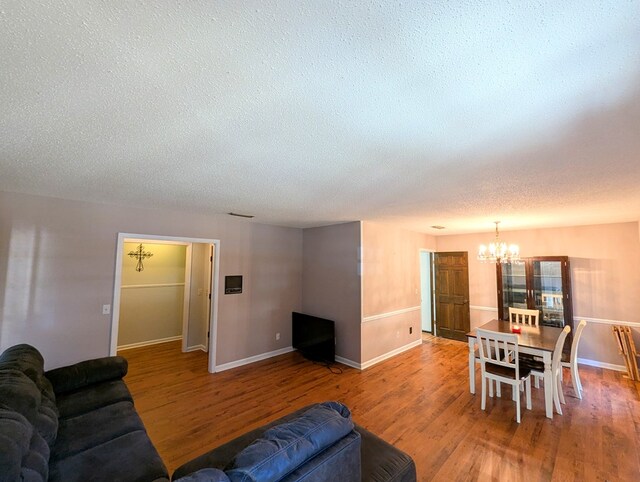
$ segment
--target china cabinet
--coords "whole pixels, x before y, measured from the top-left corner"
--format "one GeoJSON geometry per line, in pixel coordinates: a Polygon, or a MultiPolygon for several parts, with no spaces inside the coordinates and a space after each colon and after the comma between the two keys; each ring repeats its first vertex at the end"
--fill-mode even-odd
{"type": "Polygon", "coordinates": [[[562,327],[569,325],[573,330],[573,321],[569,258],[565,256],[523,258],[518,262],[497,264],[497,288],[499,317],[504,320],[508,319],[508,307],[535,309],[540,310],[540,323],[544,325],[562,327]]]}

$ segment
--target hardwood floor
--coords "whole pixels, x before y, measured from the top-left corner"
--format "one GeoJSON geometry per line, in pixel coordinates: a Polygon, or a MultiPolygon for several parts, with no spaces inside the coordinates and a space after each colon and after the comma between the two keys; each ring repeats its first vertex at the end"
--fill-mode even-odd
{"type": "Polygon", "coordinates": [[[523,410],[521,425],[515,422],[515,408],[509,387],[503,387],[502,399],[488,399],[487,411],[480,410],[480,395],[469,394],[467,347],[465,343],[427,337],[422,345],[361,372],[342,365],[340,374],[331,373],[327,368],[308,361],[295,352],[216,374],[208,374],[206,354],[200,352],[180,354],[180,341],[122,352],[129,362],[129,373],[126,378],[137,408],[157,449],[171,472],[181,464],[247,431],[313,402],[338,399],[350,407],[355,421],[410,454],[416,462],[419,480],[565,481],[640,481],[640,384],[624,379],[621,373],[584,366],[579,367],[585,392],[582,400],[575,398],[566,371],[564,415],[545,419],[543,390],[533,389],[533,411],[523,410]]]}

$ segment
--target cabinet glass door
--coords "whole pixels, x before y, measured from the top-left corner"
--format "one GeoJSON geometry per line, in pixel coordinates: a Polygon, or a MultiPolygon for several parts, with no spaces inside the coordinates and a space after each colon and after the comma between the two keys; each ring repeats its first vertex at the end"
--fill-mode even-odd
{"type": "Polygon", "coordinates": [[[505,312],[504,319],[506,319],[506,312],[508,307],[521,308],[527,308],[526,263],[507,263],[501,265],[502,279],[502,299],[505,312]]]}
{"type": "Polygon", "coordinates": [[[541,314],[541,324],[562,327],[565,319],[564,312],[562,265],[561,261],[535,261],[532,262],[533,279],[532,284],[534,308],[540,310],[541,314]]]}

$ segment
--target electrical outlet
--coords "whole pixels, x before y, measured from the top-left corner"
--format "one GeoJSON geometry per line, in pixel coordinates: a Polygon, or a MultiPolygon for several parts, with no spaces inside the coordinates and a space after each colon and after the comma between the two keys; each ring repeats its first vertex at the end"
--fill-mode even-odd
{"type": "Polygon", "coordinates": [[[279,340],[280,340],[280,333],[276,333],[275,337],[276,341],[279,340]]]}
{"type": "Polygon", "coordinates": [[[102,305],[102,314],[105,315],[109,315],[110,313],[111,308],[110,304],[106,304],[102,305]]]}
{"type": "Polygon", "coordinates": [[[396,338],[399,338],[400,336],[400,332],[398,329],[396,332],[396,338]]]}

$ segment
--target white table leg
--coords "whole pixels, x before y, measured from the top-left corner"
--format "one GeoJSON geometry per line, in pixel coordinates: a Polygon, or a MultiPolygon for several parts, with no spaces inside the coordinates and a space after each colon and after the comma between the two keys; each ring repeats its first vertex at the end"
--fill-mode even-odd
{"type": "Polygon", "coordinates": [[[546,417],[552,419],[553,417],[553,397],[554,385],[552,373],[552,369],[551,352],[543,351],[544,373],[544,389],[545,401],[546,417]]]}
{"type": "Polygon", "coordinates": [[[469,350],[469,373],[470,393],[475,395],[475,365],[474,350],[476,339],[477,338],[471,337],[468,338],[469,350]]]}

